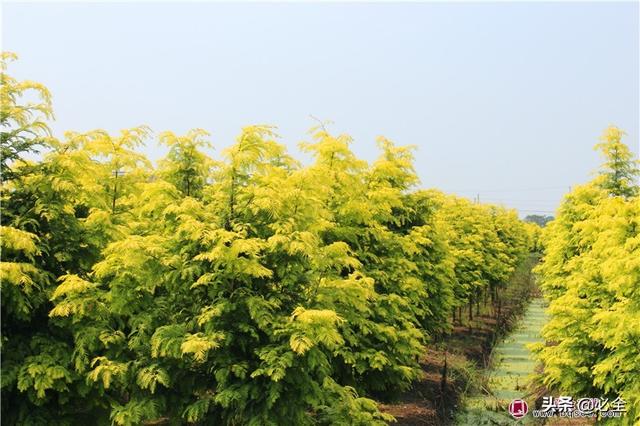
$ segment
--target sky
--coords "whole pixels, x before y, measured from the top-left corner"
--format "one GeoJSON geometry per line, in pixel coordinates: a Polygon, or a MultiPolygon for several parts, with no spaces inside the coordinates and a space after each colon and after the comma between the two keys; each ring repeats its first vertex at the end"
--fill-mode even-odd
{"type": "MultiPolygon", "coordinates": [[[[381,134],[401,145],[416,145],[415,165],[423,186],[517,208],[521,214],[552,214],[569,187],[589,180],[601,161],[593,148],[603,130],[612,123],[627,131],[626,141],[637,155],[639,142],[639,62],[640,46],[639,3],[526,3],[514,2],[482,3],[169,3],[4,3],[2,13],[2,49],[16,52],[20,58],[8,71],[15,77],[43,82],[53,93],[56,120],[51,127],[58,137],[66,130],[85,131],[98,128],[113,131],[146,123],[157,133],[167,130],[182,133],[193,127],[210,131],[216,157],[233,142],[243,126],[262,123],[276,125],[282,142],[299,158],[298,142],[309,139],[308,130],[316,124],[313,117],[331,121],[330,131],[352,135],[355,154],[372,162],[378,154],[374,139],[381,134]]],[[[166,151],[152,141],[143,149],[152,160],[160,159],[166,151]]]]}

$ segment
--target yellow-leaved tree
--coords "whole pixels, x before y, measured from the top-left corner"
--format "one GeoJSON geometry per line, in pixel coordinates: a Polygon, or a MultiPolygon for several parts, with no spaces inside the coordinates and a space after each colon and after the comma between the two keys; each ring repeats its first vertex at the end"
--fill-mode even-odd
{"type": "MultiPolygon", "coordinates": [[[[407,389],[421,375],[420,356],[451,329],[451,313],[468,305],[470,317],[482,294],[497,300],[526,249],[527,231],[512,211],[418,189],[412,147],[398,146],[383,137],[378,140],[379,157],[370,163],[355,156],[349,135],[332,135],[323,124],[311,130],[311,141],[301,146],[314,160],[304,167],[289,154],[271,125],[245,126],[234,143],[214,161],[205,151],[210,147],[205,130],[195,129],[183,135],[161,132],[158,141],[170,149],[156,169],[140,151],[152,132],[143,125],[114,134],[101,130],[66,133],[60,141],[49,136],[44,120],[51,117],[49,94],[43,86],[10,79],[2,67],[2,415],[7,424],[120,424],[214,424],[245,425],[316,424],[383,425],[392,420],[370,397],[387,398],[407,389]],[[21,95],[33,89],[40,100],[29,104],[21,95]]],[[[622,304],[595,318],[605,324],[636,308],[622,304]]],[[[628,283],[622,279],[612,291],[627,292],[628,283]]],[[[614,173],[610,180],[622,186],[628,180],[614,173]]],[[[610,264],[612,272],[627,265],[610,264]]]]}
{"type": "Polygon", "coordinates": [[[590,183],[577,187],[565,197],[557,216],[543,231],[544,258],[537,270],[545,296],[549,301],[550,322],[542,330],[547,343],[536,347],[537,355],[545,368],[541,379],[550,389],[579,397],[601,397],[613,404],[619,397],[626,402],[626,415],[616,420],[624,424],[636,424],[640,419],[640,297],[640,200],[638,196],[638,163],[621,139],[623,132],[613,126],[603,133],[602,142],[595,147],[604,155],[605,161],[599,175],[590,183]]]}

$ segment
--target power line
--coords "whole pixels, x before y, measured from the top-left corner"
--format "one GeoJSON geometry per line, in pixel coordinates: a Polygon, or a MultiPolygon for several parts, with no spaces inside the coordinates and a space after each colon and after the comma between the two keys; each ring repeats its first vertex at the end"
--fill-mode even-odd
{"type": "Polygon", "coordinates": [[[566,185],[561,186],[543,187],[524,188],[502,189],[490,189],[486,190],[472,189],[446,189],[447,191],[452,192],[471,192],[476,193],[481,192],[479,193],[488,192],[514,192],[523,191],[521,192],[528,191],[538,191],[556,189],[567,189],[566,185]]]}
{"type": "Polygon", "coordinates": [[[541,210],[534,210],[522,209],[514,208],[517,210],[521,212],[525,212],[542,213],[556,213],[555,211],[541,210]]]}
{"type": "Polygon", "coordinates": [[[554,200],[548,199],[544,200],[538,199],[528,199],[530,198],[522,199],[503,198],[501,197],[485,197],[485,200],[496,200],[500,201],[517,202],[533,202],[538,203],[536,202],[545,203],[556,203],[560,200],[554,200]]]}

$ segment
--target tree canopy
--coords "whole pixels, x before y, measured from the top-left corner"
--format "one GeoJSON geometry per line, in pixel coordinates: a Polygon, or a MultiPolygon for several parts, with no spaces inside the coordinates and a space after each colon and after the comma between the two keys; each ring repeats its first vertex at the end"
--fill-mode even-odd
{"type": "Polygon", "coordinates": [[[544,367],[542,380],[550,389],[569,394],[603,398],[611,402],[620,397],[626,401],[627,415],[619,420],[624,424],[636,424],[640,419],[640,291],[640,202],[638,196],[637,165],[628,148],[621,141],[622,132],[613,126],[605,131],[602,142],[595,147],[605,154],[606,161],[593,181],[577,187],[565,197],[557,216],[543,231],[544,258],[537,270],[544,293],[548,300],[551,319],[542,332],[548,344],[535,348],[544,367]]]}
{"type": "Polygon", "coordinates": [[[412,149],[380,137],[378,159],[371,163],[358,159],[350,148],[351,137],[330,133],[322,123],[300,147],[314,158],[306,167],[289,155],[272,126],[258,125],[243,127],[235,142],[214,159],[209,156],[211,145],[206,132],[197,128],[180,135],[167,131],[157,137],[170,151],[155,167],[139,150],[155,134],[142,125],[113,134],[99,129],[84,133],[67,132],[61,140],[50,136],[46,120],[52,117],[49,94],[42,85],[15,81],[2,66],[2,153],[2,412],[10,424],[250,424],[338,424],[365,425],[386,424],[392,417],[382,413],[372,398],[386,398],[406,389],[421,373],[418,357],[451,328],[454,309],[476,302],[483,291],[498,297],[514,269],[532,246],[529,231],[513,211],[418,188],[412,149]],[[34,103],[22,103],[24,90],[34,90],[40,99],[34,103]],[[43,151],[36,159],[28,155],[36,149],[43,151]]]}

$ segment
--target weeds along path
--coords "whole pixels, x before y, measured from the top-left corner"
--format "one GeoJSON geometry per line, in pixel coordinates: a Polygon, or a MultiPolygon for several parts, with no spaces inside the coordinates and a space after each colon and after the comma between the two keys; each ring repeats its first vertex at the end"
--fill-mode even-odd
{"type": "MultiPolygon", "coordinates": [[[[465,407],[456,418],[456,425],[512,424],[516,421],[508,414],[506,408],[513,399],[525,399],[528,403],[531,410],[535,402],[527,397],[529,380],[534,371],[536,363],[532,353],[528,348],[528,344],[542,341],[540,332],[547,320],[544,301],[539,297],[531,301],[517,327],[501,342],[497,345],[492,353],[491,362],[492,367],[487,373],[486,388],[482,394],[468,397],[465,401],[465,407]]],[[[530,414],[517,423],[521,424],[529,424],[533,420],[530,414]]]]}

